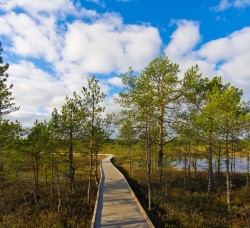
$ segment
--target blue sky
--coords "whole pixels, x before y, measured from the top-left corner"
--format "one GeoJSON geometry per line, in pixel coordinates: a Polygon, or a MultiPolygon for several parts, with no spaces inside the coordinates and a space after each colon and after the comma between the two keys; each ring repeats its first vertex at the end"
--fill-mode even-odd
{"type": "Polygon", "coordinates": [[[217,75],[223,76],[223,82],[229,82],[245,91],[244,99],[249,100],[250,90],[250,0],[194,0],[190,1],[180,0],[171,1],[166,0],[80,0],[0,0],[0,40],[4,49],[4,60],[10,62],[9,81],[14,84],[13,93],[17,105],[21,107],[19,111],[11,114],[11,119],[18,119],[25,126],[31,126],[36,119],[42,120],[49,117],[54,107],[60,109],[66,94],[70,95],[75,91],[79,92],[82,86],[86,85],[87,77],[94,74],[98,76],[103,90],[108,95],[104,103],[108,112],[120,110],[113,100],[121,88],[120,74],[126,71],[130,66],[138,71],[142,70],[153,58],[164,53],[173,61],[180,64],[181,72],[180,79],[188,68],[197,63],[204,76],[211,77],[217,75]]]}

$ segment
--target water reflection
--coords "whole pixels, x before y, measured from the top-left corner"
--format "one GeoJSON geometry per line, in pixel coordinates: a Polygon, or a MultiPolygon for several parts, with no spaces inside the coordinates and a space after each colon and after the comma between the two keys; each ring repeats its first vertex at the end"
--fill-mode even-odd
{"type": "MultiPolygon", "coordinates": [[[[243,158],[235,158],[235,161],[233,161],[232,170],[233,172],[246,173],[247,171],[247,158],[243,158]]],[[[205,159],[200,159],[198,158],[196,159],[197,171],[203,171],[208,169],[207,160],[205,159]]],[[[184,169],[185,164],[184,159],[180,159],[177,161],[172,161],[170,165],[179,169],[184,169]]],[[[226,162],[224,158],[222,158],[220,164],[220,170],[222,171],[226,171],[226,162]]],[[[215,173],[218,169],[218,161],[214,160],[213,163],[213,169],[215,173]]],[[[194,167],[193,163],[194,163],[192,158],[191,165],[191,170],[194,170],[194,167]]],[[[188,165],[188,161],[187,159],[186,166],[187,167],[188,165]]]]}

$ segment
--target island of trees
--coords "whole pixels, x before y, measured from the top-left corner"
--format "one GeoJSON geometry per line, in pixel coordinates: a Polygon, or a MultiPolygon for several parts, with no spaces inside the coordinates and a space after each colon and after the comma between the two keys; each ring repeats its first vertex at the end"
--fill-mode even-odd
{"type": "Polygon", "coordinates": [[[250,223],[250,193],[249,189],[250,153],[250,103],[243,99],[243,91],[228,83],[223,83],[221,77],[206,77],[201,74],[197,65],[190,68],[181,76],[179,65],[170,61],[166,55],[155,58],[141,72],[136,72],[131,69],[121,76],[123,88],[115,102],[120,104],[122,110],[118,113],[111,113],[104,116],[105,109],[102,105],[106,95],[101,92],[98,79],[94,76],[88,79],[88,87],[83,87],[80,93],[75,92],[67,96],[60,110],[54,109],[49,120],[37,121],[28,129],[21,126],[19,122],[10,122],[8,114],[18,111],[12,95],[12,86],[8,81],[8,64],[2,60],[2,49],[0,44],[0,227],[90,227],[100,175],[98,166],[101,154],[108,153],[114,154],[114,163],[125,175],[152,221],[158,227],[248,227],[250,223]],[[117,132],[117,137],[112,139],[113,130],[117,132]],[[244,167],[239,169],[240,164],[244,167]]]}

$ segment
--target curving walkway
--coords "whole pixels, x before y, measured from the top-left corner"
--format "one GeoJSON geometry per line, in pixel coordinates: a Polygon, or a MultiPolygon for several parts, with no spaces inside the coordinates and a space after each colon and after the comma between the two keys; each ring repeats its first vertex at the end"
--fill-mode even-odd
{"type": "Polygon", "coordinates": [[[101,163],[102,171],[102,178],[99,186],[99,190],[98,199],[94,215],[92,222],[92,227],[96,228],[103,227],[117,227],[115,228],[124,227],[154,227],[150,221],[147,217],[144,211],[136,198],[133,194],[132,191],[124,177],[112,164],[110,161],[113,155],[109,155],[107,158],[103,159],[101,163]]]}

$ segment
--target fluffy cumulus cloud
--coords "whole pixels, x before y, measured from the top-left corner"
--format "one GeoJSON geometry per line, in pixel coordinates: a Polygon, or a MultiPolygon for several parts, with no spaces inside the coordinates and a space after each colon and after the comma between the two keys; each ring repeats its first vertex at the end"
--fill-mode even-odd
{"type": "Polygon", "coordinates": [[[12,119],[16,118],[22,122],[24,126],[30,126],[36,119],[43,120],[49,116],[55,106],[58,109],[65,99],[65,95],[68,91],[68,90],[64,83],[52,77],[46,72],[36,67],[32,62],[22,61],[16,64],[11,64],[8,72],[10,76],[10,82],[14,84],[13,92],[13,96],[15,100],[16,105],[20,105],[20,111],[11,114],[12,119]]]}
{"type": "Polygon", "coordinates": [[[250,75],[248,70],[250,62],[250,49],[249,45],[250,39],[250,27],[246,27],[229,35],[230,36],[209,42],[201,47],[198,53],[200,57],[204,58],[208,62],[217,64],[218,73],[224,76],[225,79],[232,82],[240,87],[245,89],[249,88],[250,84],[250,75]]]}
{"type": "Polygon", "coordinates": [[[199,64],[201,71],[209,75],[214,75],[214,68],[215,64],[206,62],[197,56],[197,46],[201,40],[201,35],[199,31],[199,27],[200,27],[199,23],[195,21],[179,20],[174,23],[177,27],[173,34],[172,34],[170,43],[166,46],[165,51],[166,55],[173,61],[180,64],[181,73],[179,77],[182,77],[184,72],[189,68],[195,64],[199,64]]]}
{"type": "Polygon", "coordinates": [[[13,12],[5,15],[0,18],[0,28],[1,26],[0,35],[8,36],[12,43],[12,52],[23,57],[28,57],[41,58],[49,62],[55,61],[59,57],[58,52],[60,49],[60,35],[56,33],[56,23],[54,17],[44,17],[42,21],[36,21],[26,14],[22,13],[18,14],[13,12]]]}
{"type": "Polygon", "coordinates": [[[180,20],[173,23],[177,25],[177,29],[174,32],[171,37],[171,43],[166,47],[165,51],[170,57],[174,58],[183,57],[186,55],[188,55],[201,39],[201,37],[199,31],[199,23],[198,23],[194,21],[180,20]]]}
{"type": "Polygon", "coordinates": [[[228,36],[223,38],[211,41],[202,46],[202,47],[199,51],[199,55],[202,57],[206,58],[208,61],[212,62],[227,61],[242,54],[249,53],[250,53],[250,46],[248,45],[250,41],[250,27],[246,27],[241,30],[237,31],[236,31],[228,36]]]}
{"type": "Polygon", "coordinates": [[[139,25],[125,25],[120,17],[115,14],[107,14],[92,23],[85,23],[81,21],[77,21],[70,25],[67,33],[65,37],[65,47],[63,51],[63,61],[70,62],[78,62],[87,72],[98,73],[121,72],[127,70],[130,65],[136,70],[140,69],[154,57],[159,54],[161,43],[161,38],[157,29],[149,26],[139,25]]]}
{"type": "Polygon", "coordinates": [[[229,82],[233,85],[238,87],[244,90],[246,94],[245,99],[249,95],[250,79],[249,67],[250,61],[250,49],[249,45],[250,39],[250,27],[246,27],[240,30],[234,32],[225,37],[207,42],[197,49],[197,45],[201,38],[199,31],[199,24],[191,21],[180,21],[177,25],[177,30],[173,33],[171,41],[166,48],[165,51],[172,61],[174,61],[180,64],[182,70],[181,75],[189,68],[194,65],[198,64],[203,75],[210,77],[218,75],[223,77],[224,82],[229,82]],[[194,36],[190,41],[186,41],[190,36],[194,36]]]}
{"type": "MultiPolygon", "coordinates": [[[[82,86],[87,86],[87,77],[93,74],[108,75],[112,72],[118,74],[127,70],[130,66],[137,70],[143,69],[151,59],[159,54],[162,42],[157,28],[148,25],[138,24],[124,24],[123,20],[120,15],[113,13],[100,14],[93,10],[89,10],[70,0],[43,0],[39,1],[27,0],[1,0],[0,5],[0,39],[8,40],[7,45],[3,44],[6,53],[15,57],[9,68],[10,80],[14,85],[13,94],[17,105],[21,107],[20,111],[13,113],[11,118],[17,118],[25,125],[31,125],[37,119],[47,118],[54,107],[60,108],[66,95],[71,95],[73,91],[80,92],[82,86]]],[[[121,87],[121,80],[117,77],[107,77],[100,81],[103,91],[108,94],[111,89],[121,87]]],[[[110,106],[112,97],[108,97],[107,102],[110,106]]],[[[104,1],[93,1],[99,5],[104,1]]]]}

